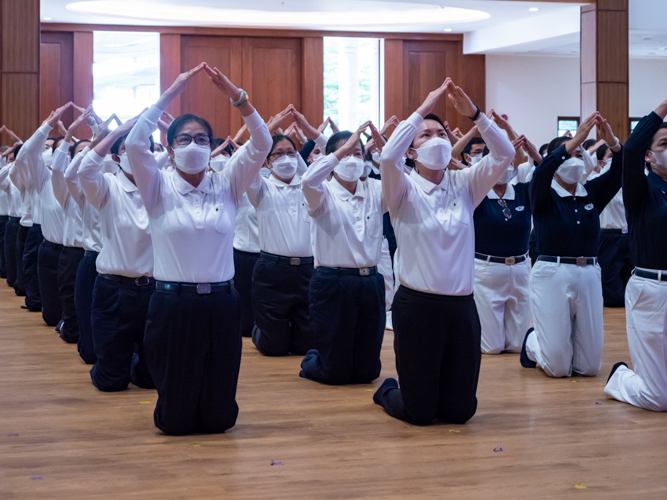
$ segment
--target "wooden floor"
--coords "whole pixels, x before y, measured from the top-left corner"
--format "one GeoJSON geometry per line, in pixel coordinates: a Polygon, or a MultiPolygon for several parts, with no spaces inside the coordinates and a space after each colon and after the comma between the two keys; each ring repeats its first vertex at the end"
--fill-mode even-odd
{"type": "MultiPolygon", "coordinates": [[[[39,315],[19,309],[23,301],[2,283],[0,287],[0,499],[28,498],[71,499],[120,498],[124,499],[173,498],[309,499],[358,498],[572,498],[667,498],[667,415],[652,413],[607,399],[602,390],[613,362],[629,359],[622,310],[605,310],[606,332],[603,369],[598,378],[549,379],[537,370],[521,369],[517,355],[485,356],[482,361],[477,414],[466,426],[438,425],[421,429],[393,419],[371,401],[374,385],[327,387],[297,377],[301,358],[265,359],[245,338],[238,394],[240,413],[236,426],[225,434],[182,437],[163,437],[153,425],[152,415],[157,393],[132,387],[123,393],[101,394],[91,385],[87,366],[77,357],[76,346],[64,344],[52,328],[44,326],[39,315]]],[[[386,332],[383,353],[383,378],[395,375],[392,332],[386,332]]]]}

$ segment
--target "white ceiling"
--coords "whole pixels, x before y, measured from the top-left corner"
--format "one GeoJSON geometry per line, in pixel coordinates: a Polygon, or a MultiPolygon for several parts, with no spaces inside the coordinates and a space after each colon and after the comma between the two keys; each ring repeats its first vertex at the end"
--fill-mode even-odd
{"type": "MultiPolygon", "coordinates": [[[[65,7],[77,0],[41,0],[42,22],[58,22],[125,25],[288,27],[334,30],[393,32],[443,32],[464,33],[464,52],[472,53],[534,54],[577,57],[579,50],[579,4],[492,0],[335,0],[229,0],[97,0],[75,8],[106,7],[108,12],[96,13],[73,12],[65,7]],[[473,22],[463,20],[455,23],[450,16],[470,15],[482,18],[473,22]],[[473,10],[469,12],[443,9],[442,7],[473,10]],[[529,8],[538,8],[532,13],[529,8]]],[[[630,56],[651,58],[667,57],[667,0],[630,0],[630,56]]]]}

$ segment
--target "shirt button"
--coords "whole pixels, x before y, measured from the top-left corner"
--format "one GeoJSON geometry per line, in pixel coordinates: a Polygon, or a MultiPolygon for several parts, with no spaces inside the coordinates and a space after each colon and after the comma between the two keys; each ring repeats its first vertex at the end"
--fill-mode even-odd
{"type": "Polygon", "coordinates": [[[574,209],[574,212],[576,213],[579,211],[576,209],[574,209]]]}
{"type": "Polygon", "coordinates": [[[577,224],[580,224],[580,221],[577,221],[577,224]]]}

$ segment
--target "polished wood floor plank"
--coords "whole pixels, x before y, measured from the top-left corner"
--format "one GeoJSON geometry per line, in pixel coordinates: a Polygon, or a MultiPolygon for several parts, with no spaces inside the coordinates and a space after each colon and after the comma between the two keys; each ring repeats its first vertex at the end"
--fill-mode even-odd
{"type": "MultiPolygon", "coordinates": [[[[78,358],[75,345],[65,345],[51,327],[45,327],[38,314],[19,309],[23,301],[2,283],[0,295],[0,499],[94,499],[103,498],[151,499],[176,498],[292,499],[519,498],[564,498],[584,494],[597,498],[667,498],[667,481],[665,477],[666,415],[649,412],[607,399],[602,390],[612,364],[620,360],[629,361],[623,310],[605,310],[605,344],[602,373],[595,378],[549,379],[537,370],[521,369],[517,355],[484,356],[480,378],[478,412],[467,425],[412,426],[390,418],[372,400],[373,391],[379,384],[339,387],[323,386],[298,377],[300,357],[264,358],[245,338],[238,394],[240,413],[237,425],[226,434],[167,437],[157,432],[151,419],[157,392],[135,388],[112,394],[100,393],[91,385],[87,366],[78,358]]],[[[392,333],[387,331],[382,354],[383,378],[395,375],[392,333]]]]}

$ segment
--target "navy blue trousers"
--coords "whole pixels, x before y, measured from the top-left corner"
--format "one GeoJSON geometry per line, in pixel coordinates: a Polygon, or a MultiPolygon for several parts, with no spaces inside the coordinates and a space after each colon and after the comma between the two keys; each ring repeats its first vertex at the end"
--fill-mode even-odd
{"type": "Polygon", "coordinates": [[[625,307],[625,289],[634,267],[631,259],[628,234],[623,234],[621,229],[601,229],[600,234],[598,253],[598,258],[601,269],[601,278],[604,303],[604,307],[625,307]]]}
{"type": "Polygon", "coordinates": [[[44,239],[42,233],[40,224],[34,224],[29,229],[24,246],[23,261],[24,283],[25,289],[25,305],[28,310],[34,312],[41,311],[41,299],[39,287],[38,270],[38,258],[39,248],[44,239]]]}
{"type": "Polygon", "coordinates": [[[6,281],[9,286],[13,288],[17,279],[18,266],[16,256],[16,252],[18,233],[20,227],[19,218],[10,216],[5,226],[4,237],[5,244],[4,248],[5,264],[6,262],[7,274],[6,281]]]}
{"type": "Polygon", "coordinates": [[[77,316],[79,331],[79,339],[77,345],[79,354],[83,361],[88,364],[94,364],[97,360],[94,349],[91,321],[92,299],[94,291],[95,281],[98,275],[96,268],[96,261],[98,252],[90,251],[86,251],[77,268],[74,295],[75,308],[77,316]]]}
{"type": "Polygon", "coordinates": [[[361,383],[369,383],[379,377],[381,369],[380,354],[386,321],[384,277],[379,273],[363,277],[358,275],[340,275],[333,269],[319,267],[316,271],[310,283],[310,322],[313,329],[315,349],[309,351],[301,364],[301,376],[320,382],[333,385],[361,383]]]}
{"type": "Polygon", "coordinates": [[[63,313],[62,303],[59,296],[58,285],[58,261],[64,246],[45,240],[44,240],[40,246],[38,254],[38,278],[42,308],[42,316],[45,322],[49,326],[56,326],[61,320],[63,313]]]}
{"type": "Polygon", "coordinates": [[[235,249],[233,250],[235,271],[234,282],[241,299],[241,321],[240,325],[242,337],[251,337],[254,325],[255,324],[251,298],[252,278],[255,265],[259,257],[259,253],[254,253],[246,252],[235,249]]]}
{"type": "Polygon", "coordinates": [[[5,227],[9,218],[7,215],[2,215],[0,218],[0,279],[7,279],[7,269],[4,249],[5,245],[5,227]]]}
{"type": "Polygon", "coordinates": [[[312,257],[299,265],[289,265],[289,258],[281,257],[278,263],[275,256],[261,252],[253,273],[252,298],[255,325],[252,335],[253,343],[262,354],[270,356],[282,356],[290,354],[304,355],[314,346],[309,314],[309,283],[314,272],[312,257]]]}
{"type": "Polygon", "coordinates": [[[223,290],[205,295],[180,290],[174,291],[156,290],[151,299],[145,335],[145,348],[148,365],[153,376],[159,397],[154,413],[154,423],[164,434],[179,435],[198,433],[221,433],[234,426],[238,415],[238,406],[235,399],[241,358],[242,342],[239,325],[241,304],[239,294],[232,285],[223,290]]]}
{"type": "Polygon", "coordinates": [[[25,226],[19,225],[16,241],[15,252],[17,275],[13,287],[17,296],[26,296],[25,283],[25,278],[23,258],[27,236],[30,228],[25,226]]]}
{"type": "Polygon", "coordinates": [[[97,360],[90,371],[92,383],[101,391],[109,392],[125,390],[130,382],[142,388],[155,388],[154,384],[145,360],[143,342],[144,332],[150,299],[155,289],[155,285],[138,286],[119,283],[98,276],[95,282],[93,297],[91,319],[94,349],[97,360]]]}
{"type": "Polygon", "coordinates": [[[63,312],[62,317],[63,323],[60,330],[60,336],[66,343],[77,343],[79,339],[79,327],[74,298],[76,275],[79,263],[84,256],[84,252],[83,248],[71,247],[64,246],[60,255],[58,263],[58,292],[62,305],[63,312]]]}
{"type": "Polygon", "coordinates": [[[395,337],[394,346],[400,387],[380,388],[374,398],[393,417],[417,425],[428,425],[436,419],[442,422],[463,424],[475,414],[477,405],[476,395],[481,359],[481,328],[473,296],[446,296],[420,292],[400,286],[393,300],[392,315],[395,337]]]}

